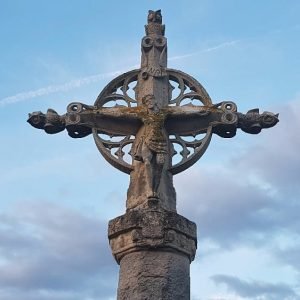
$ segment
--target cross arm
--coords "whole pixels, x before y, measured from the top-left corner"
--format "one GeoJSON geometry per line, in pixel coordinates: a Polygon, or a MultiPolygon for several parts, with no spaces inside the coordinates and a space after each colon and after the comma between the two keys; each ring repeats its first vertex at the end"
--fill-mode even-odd
{"type": "Polygon", "coordinates": [[[245,114],[237,112],[237,108],[235,103],[228,101],[209,106],[196,106],[190,105],[179,107],[169,107],[168,110],[166,124],[166,129],[169,134],[176,134],[184,136],[200,134],[207,132],[208,128],[212,126],[213,133],[225,138],[229,138],[235,136],[238,127],[246,133],[257,134],[264,128],[274,127],[278,121],[278,114],[274,114],[270,112],[264,112],[260,114],[258,109],[254,109],[249,111],[245,114]]]}
{"type": "Polygon", "coordinates": [[[47,113],[45,114],[41,112],[36,112],[29,114],[29,117],[28,121],[33,127],[44,130],[47,134],[54,134],[62,131],[66,129],[71,137],[76,138],[81,138],[91,134],[93,129],[96,129],[98,133],[103,133],[112,136],[135,135],[141,125],[141,122],[137,115],[135,108],[121,107],[112,107],[98,108],[93,106],[89,106],[81,103],[72,103],[68,105],[66,114],[60,115],[52,109],[48,109],[47,113]]]}

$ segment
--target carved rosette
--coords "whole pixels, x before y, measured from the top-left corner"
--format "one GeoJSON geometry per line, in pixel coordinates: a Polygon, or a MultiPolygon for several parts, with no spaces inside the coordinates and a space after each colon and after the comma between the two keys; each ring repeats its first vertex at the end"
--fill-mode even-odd
{"type": "Polygon", "coordinates": [[[197,247],[196,224],[174,212],[163,210],[148,208],[150,209],[128,211],[127,213],[110,221],[109,224],[108,234],[112,252],[118,264],[126,254],[138,251],[157,249],[159,248],[163,251],[175,251],[187,256],[191,262],[194,259],[197,247]]]}

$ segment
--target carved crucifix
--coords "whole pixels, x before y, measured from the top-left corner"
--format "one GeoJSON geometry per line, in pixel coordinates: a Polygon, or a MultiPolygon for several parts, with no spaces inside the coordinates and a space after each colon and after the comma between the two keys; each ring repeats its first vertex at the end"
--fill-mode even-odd
{"type": "Polygon", "coordinates": [[[149,11],[146,35],[142,40],[141,46],[142,54],[140,68],[121,75],[114,79],[104,88],[92,106],[76,102],[68,105],[66,114],[60,115],[50,108],[46,114],[37,111],[29,115],[28,123],[52,135],[66,129],[71,138],[81,138],[92,134],[100,152],[108,162],[118,169],[130,175],[130,183],[127,196],[126,213],[110,221],[108,235],[113,254],[120,266],[120,274],[117,300],[140,299],[190,300],[190,283],[189,266],[195,256],[197,245],[196,224],[176,213],[176,196],[172,178],[176,174],[185,170],[194,164],[205,152],[214,133],[226,139],[234,137],[238,128],[250,134],[258,134],[262,129],[274,126],[278,121],[278,115],[268,112],[259,113],[258,109],[249,110],[246,114],[237,112],[237,105],[229,100],[213,104],[209,96],[200,83],[190,76],[180,71],[167,68],[167,41],[164,35],[165,28],[162,24],[162,16],[160,11],[149,11]]]}
{"type": "Polygon", "coordinates": [[[49,134],[57,133],[66,129],[69,135],[74,138],[81,138],[93,133],[97,147],[106,160],[121,171],[130,174],[130,183],[127,200],[127,209],[144,208],[149,200],[157,201],[162,208],[176,212],[176,198],[172,180],[173,175],[183,171],[195,163],[205,152],[214,133],[224,138],[234,137],[238,128],[248,133],[257,134],[264,128],[273,127],[278,121],[278,116],[270,112],[264,112],[260,114],[258,109],[249,110],[246,114],[237,112],[237,105],[229,100],[213,104],[208,94],[200,83],[190,76],[180,71],[167,68],[167,40],[164,35],[165,29],[160,11],[149,11],[148,23],[145,27],[146,33],[141,42],[141,48],[142,52],[140,69],[130,71],[112,80],[102,91],[92,106],[81,103],[71,103],[67,108],[67,113],[60,116],[54,110],[49,109],[46,114],[35,112],[29,115],[28,122],[34,127],[45,130],[49,134]],[[176,155],[182,158],[178,161],[173,160],[176,155]],[[128,155],[132,156],[129,161],[128,155]]]}

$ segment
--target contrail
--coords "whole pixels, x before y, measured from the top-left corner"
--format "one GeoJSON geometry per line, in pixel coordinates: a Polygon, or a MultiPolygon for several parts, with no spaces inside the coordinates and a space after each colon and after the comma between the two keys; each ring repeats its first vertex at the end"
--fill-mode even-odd
{"type": "Polygon", "coordinates": [[[101,80],[119,75],[123,73],[122,71],[116,71],[94,75],[69,81],[69,82],[59,85],[52,85],[35,90],[19,93],[15,95],[4,98],[0,100],[0,106],[4,106],[10,104],[11,104],[29,99],[62,91],[68,91],[86,85],[90,84],[94,82],[97,82],[101,80]]]}
{"type": "MultiPolygon", "coordinates": [[[[18,93],[12,96],[6,97],[0,100],[0,107],[38,97],[48,95],[54,93],[63,91],[64,92],[100,81],[104,79],[114,77],[123,73],[127,71],[119,70],[111,72],[98,74],[85,77],[69,81],[63,84],[57,85],[52,85],[35,90],[18,93]]],[[[218,45],[195,52],[182,55],[176,56],[169,58],[170,61],[177,60],[197,55],[202,53],[209,52],[213,51],[236,44],[239,40],[234,40],[232,41],[226,42],[218,45]]],[[[129,67],[127,70],[134,68],[139,68],[136,64],[135,66],[129,67]]]]}

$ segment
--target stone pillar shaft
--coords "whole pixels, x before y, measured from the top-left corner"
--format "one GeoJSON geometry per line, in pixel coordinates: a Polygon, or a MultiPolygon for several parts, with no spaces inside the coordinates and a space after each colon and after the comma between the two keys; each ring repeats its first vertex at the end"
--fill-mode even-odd
{"type": "MultiPolygon", "coordinates": [[[[113,254],[116,260],[120,265],[119,283],[117,300],[190,300],[190,263],[194,258],[196,250],[196,225],[190,221],[176,213],[176,196],[171,174],[168,170],[171,163],[171,151],[169,145],[167,161],[169,165],[164,167],[161,174],[151,173],[153,177],[161,175],[159,184],[158,195],[154,196],[154,190],[152,191],[153,197],[148,195],[147,190],[148,186],[146,180],[148,175],[145,161],[133,161],[134,169],[131,173],[131,183],[128,190],[127,211],[124,215],[111,220],[109,224],[109,239],[113,254]]],[[[151,141],[158,149],[150,148],[147,143],[148,150],[153,156],[152,160],[156,160],[160,150],[159,145],[164,143],[163,139],[157,141],[157,137],[164,130],[163,123],[157,131],[159,110],[168,106],[172,90],[167,73],[167,40],[164,36],[165,27],[162,23],[161,11],[149,11],[148,23],[145,27],[146,35],[142,40],[141,48],[142,52],[141,65],[137,80],[136,93],[137,105],[141,107],[147,106],[143,101],[148,95],[154,102],[152,108],[147,110],[148,118],[144,123],[144,127],[149,126],[148,135],[155,128],[156,132],[151,141]],[[152,127],[147,123],[151,116],[152,127]],[[156,112],[153,107],[157,107],[156,112]]],[[[142,128],[136,136],[136,140],[144,140],[146,131],[142,128]]]]}
{"type": "Polygon", "coordinates": [[[121,260],[120,265],[118,292],[117,300],[140,300],[144,299],[151,300],[190,300],[190,273],[189,275],[190,263],[188,257],[177,252],[172,252],[161,250],[146,250],[131,253],[127,255],[121,260]]]}
{"type": "Polygon", "coordinates": [[[142,209],[127,211],[127,213],[110,221],[109,226],[109,239],[113,254],[116,260],[120,265],[119,283],[117,300],[190,300],[190,278],[189,271],[191,262],[194,258],[196,250],[196,224],[173,212],[162,209],[157,206],[142,209]]]}

